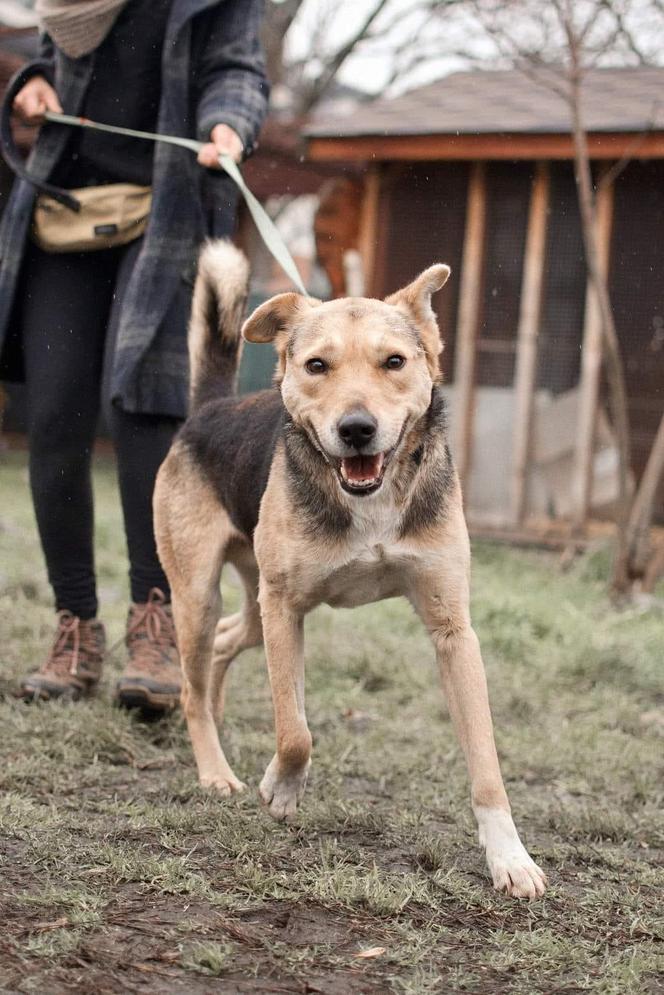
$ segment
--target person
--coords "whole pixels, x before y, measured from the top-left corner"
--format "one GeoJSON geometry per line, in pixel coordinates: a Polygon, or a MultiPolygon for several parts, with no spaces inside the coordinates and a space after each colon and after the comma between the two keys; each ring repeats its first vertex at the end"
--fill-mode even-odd
{"type": "Polygon", "coordinates": [[[42,123],[45,110],[59,111],[129,128],[195,138],[205,143],[198,157],[183,148],[43,122],[27,168],[32,181],[16,180],[0,229],[0,375],[26,382],[30,481],[39,534],[58,613],[55,634],[45,661],[23,679],[19,693],[27,699],[76,698],[93,692],[100,680],[105,649],[104,627],[99,618],[94,566],[91,454],[101,407],[115,446],[128,556],[131,600],[126,629],[127,661],[114,693],[119,704],[157,711],[174,708],[179,700],[180,674],[167,580],[157,557],[152,520],[152,493],[156,473],[187,410],[186,330],[198,248],[206,237],[232,234],[237,200],[232,182],[215,168],[220,152],[239,160],[252,151],[267,108],[268,89],[259,39],[263,0],[37,0],[43,31],[40,59],[26,67],[13,109],[25,122],[42,123]],[[120,183],[151,187],[151,208],[144,233],[128,243],[89,251],[46,251],[31,238],[34,203],[40,182],[71,190],[120,183]]]}

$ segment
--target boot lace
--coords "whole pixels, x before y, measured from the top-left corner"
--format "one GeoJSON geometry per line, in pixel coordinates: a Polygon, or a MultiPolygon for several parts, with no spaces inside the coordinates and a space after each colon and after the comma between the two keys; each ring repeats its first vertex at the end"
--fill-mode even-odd
{"type": "Polygon", "coordinates": [[[53,645],[50,653],[40,670],[41,674],[51,674],[59,677],[76,676],[82,654],[99,652],[99,647],[92,631],[86,626],[81,627],[81,618],[66,610],[58,612],[58,624],[53,645]]]}
{"type": "Polygon", "coordinates": [[[176,647],[175,630],[171,612],[164,595],[158,588],[153,588],[149,593],[147,602],[142,605],[136,605],[131,608],[130,621],[125,638],[132,657],[140,655],[142,667],[157,673],[166,665],[173,663],[173,652],[176,647]]]}

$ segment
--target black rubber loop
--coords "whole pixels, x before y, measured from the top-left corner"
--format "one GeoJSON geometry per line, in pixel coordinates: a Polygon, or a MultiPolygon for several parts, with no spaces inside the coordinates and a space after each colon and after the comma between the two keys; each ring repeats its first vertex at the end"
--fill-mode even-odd
{"type": "Polygon", "coordinates": [[[11,118],[14,99],[26,83],[35,76],[44,75],[44,69],[38,64],[32,64],[22,68],[12,77],[6,91],[0,114],[0,145],[4,159],[13,172],[22,179],[27,181],[41,192],[47,194],[59,203],[75,212],[79,212],[81,208],[80,202],[68,192],[47,182],[38,180],[30,175],[14,141],[11,124],[11,118]]]}

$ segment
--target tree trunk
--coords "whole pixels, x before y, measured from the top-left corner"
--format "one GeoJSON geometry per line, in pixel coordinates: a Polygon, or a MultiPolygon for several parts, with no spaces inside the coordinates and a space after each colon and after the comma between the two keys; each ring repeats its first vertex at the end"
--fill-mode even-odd
{"type": "Polygon", "coordinates": [[[637,493],[632,504],[626,531],[626,570],[628,581],[641,580],[647,575],[653,553],[651,541],[651,525],[657,488],[664,472],[664,415],[662,415],[657,433],[637,493]]]}
{"type": "Polygon", "coordinates": [[[601,318],[603,349],[613,427],[617,442],[619,461],[619,493],[616,519],[617,531],[617,546],[612,570],[611,589],[617,594],[623,593],[629,586],[627,563],[627,540],[626,535],[630,498],[629,478],[631,461],[628,408],[622,360],[607,284],[601,269],[595,231],[595,212],[591,169],[586,136],[581,119],[580,68],[573,43],[568,31],[572,60],[570,90],[575,156],[575,174],[585,256],[589,277],[594,288],[601,318]]]}

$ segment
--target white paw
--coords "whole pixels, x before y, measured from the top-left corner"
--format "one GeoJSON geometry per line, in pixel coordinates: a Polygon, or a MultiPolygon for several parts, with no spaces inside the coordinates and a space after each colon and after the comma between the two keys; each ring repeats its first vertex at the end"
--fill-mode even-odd
{"type": "Polygon", "coordinates": [[[229,797],[234,793],[240,793],[246,790],[247,785],[237,779],[232,773],[227,774],[202,775],[200,778],[200,784],[202,788],[223,797],[229,797]]]}
{"type": "Polygon", "coordinates": [[[508,853],[503,852],[491,853],[487,850],[486,855],[494,886],[497,890],[502,891],[513,897],[530,899],[542,896],[546,889],[547,880],[543,871],[532,859],[521,844],[518,852],[508,853]]]}
{"type": "Polygon", "coordinates": [[[278,759],[276,755],[269,765],[261,782],[259,789],[260,796],[270,815],[277,821],[284,821],[293,817],[305,790],[310,765],[309,761],[303,770],[280,774],[278,759]]]}
{"type": "Polygon", "coordinates": [[[485,847],[487,862],[495,888],[513,897],[531,899],[543,896],[548,881],[541,868],[534,862],[521,842],[510,814],[504,810],[478,807],[474,810],[478,820],[480,844],[485,847]]]}

